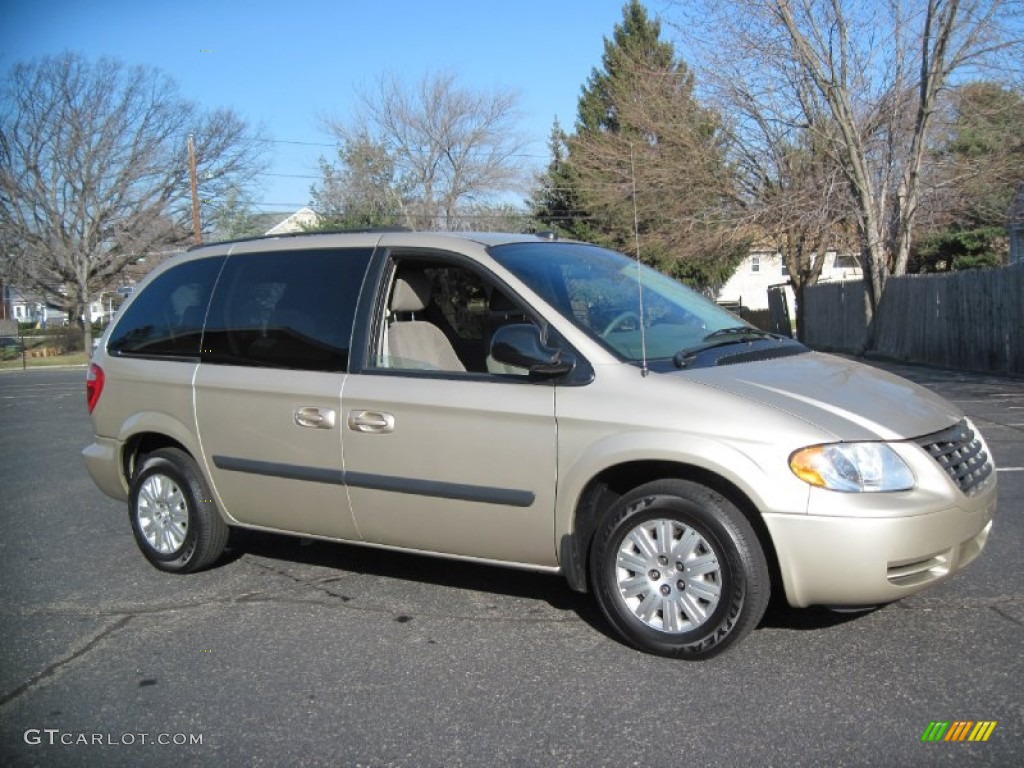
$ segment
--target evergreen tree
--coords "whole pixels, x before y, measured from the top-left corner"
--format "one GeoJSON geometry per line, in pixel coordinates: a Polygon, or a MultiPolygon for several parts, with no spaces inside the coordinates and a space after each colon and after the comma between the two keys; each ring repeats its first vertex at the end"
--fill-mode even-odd
{"type": "Polygon", "coordinates": [[[701,106],[695,98],[693,77],[684,63],[676,58],[673,45],[660,39],[660,22],[650,19],[639,0],[632,0],[623,7],[623,21],[615,27],[611,39],[606,38],[601,68],[592,71],[579,100],[575,135],[566,136],[556,127],[552,135],[552,159],[533,207],[536,218],[558,230],[629,253],[639,250],[643,260],[700,288],[724,282],[747,250],[747,243],[735,239],[736,227],[727,227],[725,207],[734,196],[719,119],[715,113],[701,106]]]}
{"type": "Polygon", "coordinates": [[[265,228],[260,216],[251,212],[251,202],[247,195],[237,187],[232,187],[227,190],[223,201],[216,205],[209,217],[212,233],[214,240],[228,240],[263,235],[265,228]]]}
{"type": "Polygon", "coordinates": [[[346,136],[343,146],[339,151],[337,164],[332,164],[322,157],[320,163],[323,180],[311,188],[311,206],[318,215],[317,223],[305,228],[310,231],[323,231],[390,226],[404,223],[404,199],[393,163],[385,148],[365,134],[346,136]]]}
{"type": "Polygon", "coordinates": [[[660,40],[661,29],[660,22],[649,19],[645,7],[637,0],[632,0],[623,7],[623,22],[615,26],[611,40],[605,38],[601,69],[593,68],[578,103],[577,133],[600,131],[618,132],[623,128],[618,117],[616,85],[624,78],[631,78],[638,67],[651,72],[672,72],[683,66],[676,62],[673,44],[660,40]]]}
{"type": "Polygon", "coordinates": [[[927,167],[929,194],[923,197],[923,225],[917,228],[909,269],[913,271],[945,271],[1002,265],[1009,249],[1005,226],[1007,211],[1024,174],[1024,139],[1019,128],[1024,121],[1024,98],[1020,91],[990,81],[965,83],[952,92],[948,131],[931,156],[927,167]]]}
{"type": "Polygon", "coordinates": [[[541,225],[563,237],[582,240],[593,240],[595,234],[590,228],[588,218],[580,197],[580,184],[578,176],[568,159],[568,137],[556,118],[552,128],[549,140],[549,148],[552,158],[546,171],[539,180],[539,185],[530,202],[531,214],[541,225]]]}

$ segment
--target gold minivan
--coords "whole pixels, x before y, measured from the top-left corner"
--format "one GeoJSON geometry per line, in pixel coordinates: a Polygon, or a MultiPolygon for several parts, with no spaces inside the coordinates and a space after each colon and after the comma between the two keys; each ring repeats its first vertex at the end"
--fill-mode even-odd
{"type": "Polygon", "coordinates": [[[215,564],[235,526],[563,574],[574,590],[592,592],[613,629],[644,651],[691,659],[714,656],[758,625],[773,589],[793,606],[863,607],[893,601],[941,581],[971,562],[984,548],[996,507],[996,473],[983,437],[956,407],[919,386],[869,367],[812,351],[799,343],[749,326],[692,291],[622,255],[590,244],[526,235],[373,232],[270,237],[197,247],[157,268],[129,298],[94,354],[86,389],[96,439],[83,452],[91,476],[105,493],[128,504],[131,527],[142,553],[158,569],[186,574],[215,564]]]}

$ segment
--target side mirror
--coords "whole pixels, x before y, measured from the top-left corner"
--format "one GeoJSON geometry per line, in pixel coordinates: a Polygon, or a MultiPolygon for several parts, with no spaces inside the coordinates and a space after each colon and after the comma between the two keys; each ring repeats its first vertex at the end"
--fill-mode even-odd
{"type": "Polygon", "coordinates": [[[546,346],[542,340],[539,328],[532,324],[514,324],[500,327],[491,337],[490,354],[496,361],[508,365],[529,370],[531,373],[549,376],[559,376],[570,372],[575,366],[576,362],[572,355],[546,346]]]}

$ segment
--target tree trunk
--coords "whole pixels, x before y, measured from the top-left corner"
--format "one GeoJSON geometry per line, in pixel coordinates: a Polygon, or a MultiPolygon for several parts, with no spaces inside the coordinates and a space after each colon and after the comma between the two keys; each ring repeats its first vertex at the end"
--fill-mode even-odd
{"type": "Polygon", "coordinates": [[[91,357],[93,345],[92,323],[87,309],[83,325],[83,345],[86,356],[91,357]]]}
{"type": "Polygon", "coordinates": [[[83,344],[83,348],[87,356],[91,355],[92,349],[92,327],[88,301],[78,299],[71,304],[69,311],[69,323],[77,326],[82,332],[83,344]]]}
{"type": "Polygon", "coordinates": [[[806,285],[805,281],[801,280],[799,281],[791,281],[794,294],[794,299],[795,303],[794,312],[796,327],[796,338],[800,341],[804,341],[805,331],[805,306],[804,302],[806,285]]]}

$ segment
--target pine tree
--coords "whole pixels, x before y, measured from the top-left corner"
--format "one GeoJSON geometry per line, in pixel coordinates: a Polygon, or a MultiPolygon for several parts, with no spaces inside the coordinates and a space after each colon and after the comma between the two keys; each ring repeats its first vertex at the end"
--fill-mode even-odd
{"type": "Polygon", "coordinates": [[[649,19],[645,7],[637,0],[631,0],[623,9],[623,22],[615,26],[611,40],[605,38],[601,69],[593,68],[578,103],[577,133],[600,131],[619,132],[623,128],[618,117],[616,86],[622,79],[632,77],[638,67],[651,72],[672,72],[683,66],[676,62],[674,48],[671,43],[660,40],[661,28],[659,21],[649,19]]]}
{"type": "Polygon", "coordinates": [[[561,231],[633,254],[639,239],[641,258],[666,272],[701,287],[724,282],[748,246],[734,237],[735,228],[724,227],[723,204],[733,195],[731,173],[726,161],[718,115],[700,105],[695,97],[693,77],[686,65],[676,58],[672,44],[660,39],[660,22],[650,19],[639,0],[632,0],[623,7],[623,21],[615,27],[611,39],[606,38],[601,69],[594,68],[579,98],[575,135],[552,134],[552,160],[533,210],[537,218],[561,231]]]}
{"type": "Polygon", "coordinates": [[[578,176],[568,160],[568,136],[555,118],[548,144],[552,158],[545,173],[540,178],[539,185],[530,202],[532,216],[542,225],[562,237],[584,240],[592,240],[594,236],[581,200],[578,176]]]}

